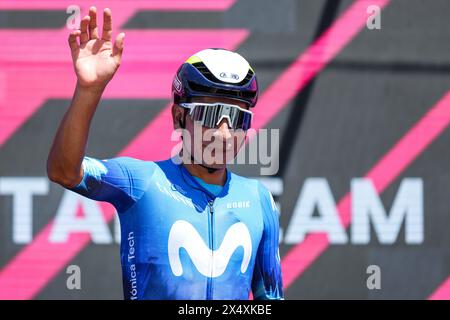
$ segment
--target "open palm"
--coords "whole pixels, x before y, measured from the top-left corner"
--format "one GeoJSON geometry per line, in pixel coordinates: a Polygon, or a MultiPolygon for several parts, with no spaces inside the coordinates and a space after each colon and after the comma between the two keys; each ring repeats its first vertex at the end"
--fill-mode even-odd
{"type": "Polygon", "coordinates": [[[97,15],[95,7],[91,7],[88,15],[83,18],[80,25],[80,29],[72,32],[69,36],[69,41],[74,67],[78,80],[79,85],[83,87],[104,87],[111,79],[120,65],[123,49],[124,33],[120,33],[116,38],[114,45],[111,41],[112,33],[112,18],[110,9],[105,9],[103,13],[103,24],[102,37],[99,39],[97,24],[97,15]],[[79,44],[77,39],[79,36],[79,44]]]}

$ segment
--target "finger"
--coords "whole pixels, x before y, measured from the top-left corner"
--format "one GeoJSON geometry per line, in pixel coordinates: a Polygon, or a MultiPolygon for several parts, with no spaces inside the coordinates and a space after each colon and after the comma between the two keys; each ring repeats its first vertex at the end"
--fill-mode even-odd
{"type": "Polygon", "coordinates": [[[102,39],[106,41],[111,41],[112,35],[112,16],[111,11],[109,8],[105,8],[103,14],[103,24],[102,39]]]}
{"type": "Polygon", "coordinates": [[[78,50],[79,46],[77,39],[81,32],[79,31],[81,30],[76,30],[71,32],[68,38],[69,45],[72,51],[78,50]]]}
{"type": "Polygon", "coordinates": [[[113,51],[112,55],[116,63],[120,64],[121,59],[123,50],[124,44],[125,33],[120,33],[116,38],[113,49],[113,51]]]}
{"type": "Polygon", "coordinates": [[[90,20],[89,25],[89,31],[90,39],[98,39],[97,17],[97,14],[96,7],[91,7],[89,11],[90,20]]]}
{"type": "Polygon", "coordinates": [[[80,32],[81,30],[80,39],[80,45],[89,41],[88,28],[88,26],[90,18],[89,16],[85,16],[82,20],[80,24],[80,32]]]}

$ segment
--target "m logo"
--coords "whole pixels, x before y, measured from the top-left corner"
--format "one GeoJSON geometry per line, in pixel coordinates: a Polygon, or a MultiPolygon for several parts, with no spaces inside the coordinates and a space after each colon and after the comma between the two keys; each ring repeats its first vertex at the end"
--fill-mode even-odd
{"type": "Polygon", "coordinates": [[[244,274],[248,267],[252,252],[252,245],[249,231],[245,224],[241,222],[236,223],[228,229],[220,246],[217,250],[211,250],[204,242],[202,238],[194,227],[189,222],[182,220],[178,220],[173,225],[169,233],[168,246],[168,252],[171,269],[175,276],[181,276],[183,273],[183,268],[180,260],[179,251],[182,247],[186,250],[192,262],[198,271],[203,275],[207,277],[218,277],[223,274],[233,253],[239,246],[243,246],[244,252],[243,258],[240,269],[244,274]]]}

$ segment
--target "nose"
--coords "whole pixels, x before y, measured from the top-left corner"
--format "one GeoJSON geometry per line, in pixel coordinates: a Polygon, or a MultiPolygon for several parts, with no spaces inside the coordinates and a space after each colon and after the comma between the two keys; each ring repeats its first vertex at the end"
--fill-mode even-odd
{"type": "Polygon", "coordinates": [[[217,130],[219,133],[223,141],[227,141],[231,139],[232,137],[229,127],[228,120],[226,119],[222,119],[222,120],[219,124],[217,130]]]}

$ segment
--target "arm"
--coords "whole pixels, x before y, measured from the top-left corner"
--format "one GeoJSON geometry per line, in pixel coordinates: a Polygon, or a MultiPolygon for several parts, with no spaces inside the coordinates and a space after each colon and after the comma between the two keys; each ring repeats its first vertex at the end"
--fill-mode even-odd
{"type": "Polygon", "coordinates": [[[80,25],[80,30],[73,31],[68,38],[74,67],[77,78],[77,83],[71,104],[57,130],[47,161],[47,173],[50,180],[68,188],[78,185],[83,177],[82,163],[86,147],[90,124],[102,94],[107,84],[112,78],[120,64],[123,47],[124,33],[118,35],[113,46],[111,41],[112,31],[112,18],[110,9],[104,9],[104,21],[102,38],[98,37],[96,18],[96,8],[91,7],[88,16],[84,17],[80,25]]]}
{"type": "Polygon", "coordinates": [[[258,249],[252,282],[252,290],[255,300],[277,300],[284,299],[281,269],[279,251],[279,222],[278,211],[276,207],[271,194],[266,188],[259,183],[261,203],[264,214],[264,228],[262,237],[258,249]]]}

